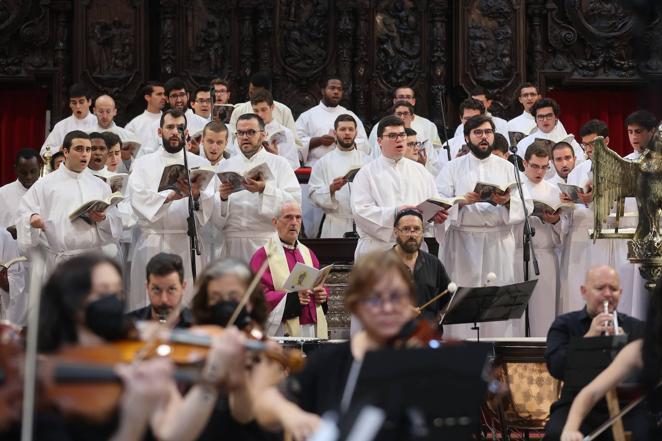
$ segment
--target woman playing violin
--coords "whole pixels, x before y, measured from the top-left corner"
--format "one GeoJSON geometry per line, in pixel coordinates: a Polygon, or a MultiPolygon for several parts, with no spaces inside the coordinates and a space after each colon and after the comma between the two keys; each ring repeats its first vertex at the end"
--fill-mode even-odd
{"type": "MultiPolygon", "coordinates": [[[[288,400],[277,388],[261,382],[259,374],[251,389],[254,394],[255,412],[260,423],[266,427],[286,429],[297,440],[304,440],[313,434],[320,421],[319,415],[329,410],[346,411],[353,389],[349,377],[357,373],[366,352],[389,346],[394,338],[398,336],[402,328],[414,318],[415,291],[410,271],[395,253],[378,252],[365,255],[355,265],[350,275],[345,301],[346,309],[360,321],[363,329],[354,335],[349,342],[332,345],[312,353],[302,372],[292,376],[292,401],[288,400]]],[[[266,374],[266,370],[259,369],[266,374]]]]}

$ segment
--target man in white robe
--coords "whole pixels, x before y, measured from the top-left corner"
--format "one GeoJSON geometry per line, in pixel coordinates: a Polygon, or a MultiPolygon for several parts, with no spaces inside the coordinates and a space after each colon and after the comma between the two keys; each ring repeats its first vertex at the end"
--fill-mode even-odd
{"type": "MultiPolygon", "coordinates": [[[[292,113],[288,106],[275,100],[274,101],[273,119],[289,129],[295,135],[295,142],[298,149],[302,148],[301,142],[297,135],[297,131],[292,113]]],[[[250,99],[256,93],[262,90],[266,90],[271,92],[272,87],[271,78],[269,74],[265,72],[257,72],[251,76],[249,84],[248,94],[250,99]]],[[[249,113],[253,113],[251,100],[245,102],[236,104],[230,118],[229,126],[236,128],[237,121],[240,116],[249,113]]]]}
{"type": "Polygon", "coordinates": [[[367,158],[364,152],[358,150],[355,143],[357,123],[351,115],[341,115],[336,118],[334,126],[336,148],[322,158],[313,165],[308,185],[308,196],[313,204],[324,211],[324,215],[320,238],[338,238],[343,237],[345,233],[356,231],[350,202],[353,183],[344,177],[348,171],[354,168],[363,166],[367,162],[367,158]]]}
{"type": "Polygon", "coordinates": [[[547,181],[557,186],[558,186],[558,183],[567,183],[568,174],[569,175],[575,167],[576,161],[575,153],[573,148],[568,142],[561,141],[553,145],[551,150],[552,158],[552,164],[556,172],[551,178],[547,178],[547,181]]]}
{"type": "Polygon", "coordinates": [[[191,107],[194,113],[199,116],[203,118],[208,122],[211,122],[212,104],[211,91],[209,87],[198,87],[195,91],[192,98],[191,103],[191,107]]]}
{"type": "Polygon", "coordinates": [[[92,130],[97,123],[97,117],[90,112],[91,100],[91,96],[88,88],[82,84],[75,84],[70,87],[68,94],[69,106],[72,112],[70,116],[58,122],[53,128],[46,139],[40,150],[40,156],[45,157],[51,155],[60,150],[63,141],[66,134],[75,130],[88,131],[92,130]]]}
{"type": "Polygon", "coordinates": [[[251,101],[253,112],[262,118],[265,124],[266,143],[264,147],[268,152],[285,158],[294,170],[298,169],[300,165],[298,149],[295,142],[295,136],[288,128],[281,124],[273,118],[273,114],[275,107],[274,101],[271,93],[267,90],[262,90],[253,94],[251,101]]]}
{"type": "Polygon", "coordinates": [[[17,178],[17,180],[0,187],[0,220],[0,230],[11,229],[12,236],[16,237],[16,225],[20,201],[24,195],[40,176],[41,168],[41,160],[36,150],[30,149],[22,149],[17,152],[14,167],[17,178]]]}
{"type": "Polygon", "coordinates": [[[301,189],[293,170],[285,158],[266,152],[262,144],[266,138],[264,121],[255,114],[244,114],[238,118],[236,134],[241,153],[221,162],[220,172],[232,171],[241,174],[265,162],[273,178],[267,180],[263,175],[246,178],[244,189],[234,192],[232,183],[222,181],[215,203],[214,213],[212,220],[217,227],[222,230],[221,248],[219,253],[221,257],[232,257],[248,262],[257,249],[264,246],[275,234],[272,221],[278,209],[285,202],[291,200],[301,203],[301,189]]]}
{"type": "Polygon", "coordinates": [[[657,128],[657,121],[654,115],[645,110],[639,110],[630,114],[625,121],[629,141],[633,151],[624,157],[625,159],[634,160],[639,158],[644,149],[646,149],[657,128]]]}
{"type": "MultiPolygon", "coordinates": [[[[383,153],[379,158],[364,165],[356,175],[351,195],[351,205],[359,238],[355,254],[355,260],[368,252],[388,249],[395,244],[393,229],[396,213],[402,209],[415,207],[428,198],[438,196],[432,175],[420,164],[404,157],[406,146],[406,134],[404,124],[401,119],[395,116],[388,116],[379,121],[378,134],[378,142],[383,153]]],[[[447,214],[445,210],[441,210],[433,219],[436,225],[435,235],[440,243],[443,239],[444,225],[447,214]]]]}
{"type": "Polygon", "coordinates": [[[112,132],[118,135],[122,141],[127,141],[135,138],[134,134],[130,131],[117,125],[114,121],[114,118],[117,114],[116,104],[113,98],[108,95],[101,95],[94,100],[93,109],[94,107],[94,113],[97,118],[97,124],[88,132],[98,132],[100,133],[108,131],[112,132]]]}
{"type": "Polygon", "coordinates": [[[143,96],[146,103],[146,108],[144,112],[131,120],[124,128],[133,133],[142,146],[150,140],[152,135],[150,131],[155,124],[159,124],[161,116],[161,112],[166,103],[165,87],[159,82],[149,82],[143,89],[143,96]]]}
{"type": "MultiPolygon", "coordinates": [[[[444,149],[441,153],[439,158],[443,168],[448,162],[448,154],[445,150],[447,144],[450,151],[451,161],[460,156],[462,156],[467,153],[465,149],[468,149],[463,131],[457,133],[445,144],[444,149]]],[[[475,116],[482,115],[486,115],[485,105],[480,101],[474,98],[468,98],[460,103],[459,111],[461,123],[459,127],[463,128],[466,121],[475,116]]]]}
{"type": "Polygon", "coordinates": [[[306,166],[312,166],[316,161],[335,148],[335,138],[332,133],[335,120],[340,114],[348,114],[355,118],[358,124],[356,142],[357,148],[367,154],[371,153],[364,127],[359,117],[351,111],[340,105],[343,95],[343,85],[341,79],[330,77],[326,81],[321,89],[322,98],[319,104],[302,113],[296,121],[296,127],[297,135],[302,143],[301,157],[306,166]]]}
{"type": "MultiPolygon", "coordinates": [[[[195,114],[189,106],[189,94],[183,81],[178,78],[172,78],[164,84],[168,104],[170,109],[174,109],[185,114],[186,120],[186,126],[190,136],[202,131],[208,120],[195,114]]],[[[162,144],[162,139],[159,133],[159,128],[160,120],[152,123],[147,134],[148,138],[142,144],[140,149],[137,154],[138,157],[154,152],[158,151],[162,144]]]]}
{"type": "Polygon", "coordinates": [[[14,324],[23,325],[25,321],[26,311],[27,307],[26,274],[25,264],[21,262],[16,263],[7,268],[2,265],[20,256],[19,248],[17,243],[8,232],[4,230],[0,230],[0,320],[7,320],[14,324]]]}
{"type": "MultiPolygon", "coordinates": [[[[583,150],[574,138],[568,139],[569,135],[558,119],[560,112],[560,108],[557,102],[550,98],[544,98],[537,101],[531,108],[531,112],[536,118],[537,129],[520,141],[517,145],[517,153],[520,157],[524,158],[527,148],[538,139],[548,140],[556,143],[564,140],[572,146],[575,154],[577,165],[586,159],[583,150]]],[[[555,170],[550,168],[547,175],[548,179],[554,176],[555,170]]]]}
{"type": "MultiPolygon", "coordinates": [[[[495,131],[502,134],[507,140],[509,139],[508,130],[508,122],[501,118],[495,116],[490,113],[489,110],[493,102],[493,100],[489,92],[480,87],[476,87],[471,93],[470,98],[480,101],[483,105],[485,109],[485,115],[491,118],[495,125],[495,131]]],[[[464,136],[464,123],[457,127],[453,137],[464,136]]]]}
{"type": "MultiPolygon", "coordinates": [[[[513,262],[515,251],[515,240],[511,226],[523,221],[524,217],[521,199],[516,188],[504,193],[492,192],[489,202],[479,202],[480,196],[474,189],[478,181],[504,186],[515,182],[514,165],[490,152],[494,139],[494,124],[490,117],[480,115],[469,119],[464,125],[465,137],[470,153],[452,161],[445,167],[437,178],[436,183],[440,196],[449,198],[462,196],[466,199],[455,205],[450,212],[444,244],[440,248],[440,258],[452,280],[460,287],[473,287],[484,286],[487,282],[487,274],[493,272],[496,276],[495,285],[503,285],[515,282],[513,262]]],[[[481,325],[481,335],[510,336],[515,334],[512,322],[494,322],[481,325]]],[[[463,338],[476,335],[466,325],[445,326],[445,334],[463,338]]],[[[527,191],[524,199],[528,199],[527,191]]]]}
{"type": "Polygon", "coordinates": [[[89,223],[81,217],[71,222],[69,215],[85,203],[94,200],[105,200],[111,193],[110,187],[104,182],[90,173],[87,166],[90,159],[91,145],[89,135],[81,131],[74,131],[67,134],[63,141],[64,163],[55,171],[38,180],[21,199],[17,227],[19,248],[27,254],[32,248],[40,247],[46,255],[45,268],[32,267],[30,271],[39,271],[39,280],[45,280],[58,263],[78,254],[97,251],[105,244],[114,243],[119,239],[122,229],[121,220],[115,206],[110,206],[104,211],[89,211],[89,223]]]}
{"type": "Polygon", "coordinates": [[[524,83],[518,87],[517,97],[518,101],[523,107],[523,112],[516,117],[508,121],[507,128],[509,132],[515,132],[523,134],[525,136],[529,135],[536,127],[536,119],[531,113],[531,108],[536,101],[541,97],[537,88],[533,83],[524,83]]]}
{"type": "MultiPolygon", "coordinates": [[[[535,234],[532,239],[541,275],[536,276],[533,268],[532,259],[529,263],[529,281],[537,277],[538,281],[529,302],[529,311],[530,337],[545,337],[553,321],[558,314],[557,309],[557,302],[560,288],[559,271],[560,264],[557,251],[568,228],[568,216],[566,207],[555,210],[543,210],[539,212],[534,208],[529,217],[529,223],[535,234]]],[[[528,150],[524,162],[525,171],[521,175],[522,184],[528,191],[533,201],[539,201],[554,207],[560,203],[560,189],[543,178],[549,165],[549,153],[545,147],[537,146],[528,150]]],[[[514,225],[516,248],[514,260],[515,278],[517,282],[524,281],[523,254],[524,222],[514,225]]]]}
{"type": "MultiPolygon", "coordinates": [[[[207,222],[213,210],[214,200],[214,178],[205,188],[201,188],[201,180],[193,180],[190,189],[184,179],[177,182],[178,192],[170,189],[158,191],[164,167],[174,164],[184,164],[184,140],[187,135],[186,129],[186,119],[182,113],[173,109],[164,112],[159,133],[162,138],[163,147],[153,153],[142,156],[134,162],[128,183],[128,190],[130,202],[138,221],[138,240],[132,251],[131,280],[131,288],[127,303],[127,310],[131,311],[148,305],[148,299],[144,286],[145,267],[149,259],[160,252],[177,254],[183,258],[187,286],[184,297],[184,304],[188,304],[192,298],[194,281],[191,271],[190,242],[187,230],[189,190],[195,200],[194,217],[197,226],[198,238],[200,238],[200,226],[207,222]]],[[[189,168],[208,166],[209,162],[199,156],[186,152],[186,156],[189,168]]],[[[196,256],[196,270],[202,271],[202,259],[196,256]]]]}

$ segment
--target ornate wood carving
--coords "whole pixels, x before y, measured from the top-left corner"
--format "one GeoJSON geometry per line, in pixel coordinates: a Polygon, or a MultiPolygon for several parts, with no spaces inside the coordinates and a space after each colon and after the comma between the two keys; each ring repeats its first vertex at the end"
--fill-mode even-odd
{"type": "Polygon", "coordinates": [[[442,127],[442,105],[447,106],[447,103],[443,101],[446,96],[447,32],[447,24],[448,4],[448,0],[438,0],[430,2],[429,9],[429,22],[430,36],[429,40],[430,54],[430,85],[431,95],[430,116],[433,121],[438,127],[442,127]]]}
{"type": "Polygon", "coordinates": [[[468,92],[475,86],[481,86],[495,95],[492,110],[507,108],[510,104],[513,91],[522,81],[525,76],[524,54],[524,33],[525,13],[523,0],[468,0],[457,8],[457,23],[460,29],[459,36],[456,40],[457,55],[455,76],[458,80],[460,86],[468,92]]]}

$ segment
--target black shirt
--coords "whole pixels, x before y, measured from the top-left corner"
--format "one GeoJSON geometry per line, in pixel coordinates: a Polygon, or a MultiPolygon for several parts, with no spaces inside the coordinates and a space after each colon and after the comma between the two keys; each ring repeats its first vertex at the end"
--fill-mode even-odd
{"type": "MultiPolygon", "coordinates": [[[[126,314],[128,318],[135,321],[144,320],[152,320],[152,309],[150,304],[148,306],[132,311],[126,314]]],[[[190,309],[185,307],[181,309],[179,319],[175,327],[182,328],[188,328],[192,326],[193,322],[193,318],[190,309]]]]}
{"type": "MultiPolygon", "coordinates": [[[[573,337],[582,337],[588,332],[593,318],[589,316],[586,307],[581,310],[571,312],[558,316],[552,324],[547,336],[547,345],[545,353],[545,358],[549,372],[555,378],[562,380],[564,375],[568,344],[573,337]]],[[[643,337],[644,325],[642,321],[618,312],[618,322],[628,336],[628,342],[638,339],[643,337]]]]}

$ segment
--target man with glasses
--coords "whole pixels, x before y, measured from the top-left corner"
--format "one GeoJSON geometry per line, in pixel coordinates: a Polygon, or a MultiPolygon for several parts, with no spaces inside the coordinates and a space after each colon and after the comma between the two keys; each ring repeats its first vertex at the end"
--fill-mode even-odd
{"type": "MultiPolygon", "coordinates": [[[[490,117],[495,125],[495,131],[502,134],[508,140],[508,124],[506,120],[495,116],[490,113],[489,110],[493,102],[492,94],[481,87],[475,87],[470,93],[470,98],[474,99],[482,103],[484,107],[486,116],[490,117]]],[[[463,136],[463,123],[457,127],[453,137],[463,136]]]]}
{"type": "MultiPolygon", "coordinates": [[[[433,177],[422,165],[404,157],[406,148],[406,133],[404,124],[400,118],[392,115],[382,119],[378,126],[378,142],[382,152],[381,156],[362,167],[355,177],[351,197],[351,204],[359,238],[354,259],[371,251],[389,249],[395,242],[393,227],[396,213],[405,208],[412,208],[429,198],[438,196],[433,177]]],[[[442,224],[445,220],[447,216],[445,211],[440,211],[433,219],[436,224],[442,224]]],[[[441,241],[444,229],[444,225],[440,225],[435,231],[441,241]]]]}
{"type": "Polygon", "coordinates": [[[531,133],[536,127],[536,122],[535,117],[531,114],[531,109],[534,103],[541,97],[536,86],[532,83],[527,82],[520,85],[517,90],[516,97],[517,100],[523,108],[523,112],[518,116],[508,121],[508,131],[521,133],[525,136],[531,133]]]}
{"type": "MultiPolygon", "coordinates": [[[[394,233],[397,242],[392,251],[401,258],[412,274],[416,289],[417,298],[416,305],[421,306],[446,289],[451,281],[439,259],[425,251],[420,249],[423,242],[424,232],[424,224],[421,212],[414,209],[408,208],[398,212],[395,222],[394,233]]],[[[440,311],[450,298],[450,296],[444,296],[419,312],[431,320],[437,319],[440,311]]]]}
{"type": "MultiPolygon", "coordinates": [[[[558,279],[559,275],[559,262],[557,250],[561,246],[562,238],[569,222],[570,211],[566,208],[561,208],[554,210],[538,205],[542,208],[536,208],[530,213],[529,220],[531,227],[535,229],[535,235],[533,242],[541,273],[538,277],[538,282],[529,302],[530,329],[532,337],[544,337],[557,314],[556,310],[559,291],[558,279]]],[[[549,167],[549,152],[544,146],[534,145],[527,150],[524,161],[525,172],[521,175],[523,187],[527,189],[532,199],[546,204],[553,207],[557,205],[560,199],[560,191],[558,186],[546,181],[544,177],[549,167]]],[[[523,222],[514,226],[514,231],[516,243],[514,266],[516,281],[523,281],[523,222]]],[[[529,272],[530,278],[534,278],[533,266],[529,261],[529,272]]]]}
{"type": "MultiPolygon", "coordinates": [[[[569,139],[569,135],[558,119],[560,112],[560,108],[557,102],[550,98],[543,98],[534,103],[531,108],[531,113],[535,117],[537,127],[532,133],[521,140],[517,145],[517,154],[522,158],[525,156],[527,148],[537,139],[549,140],[555,143],[559,142],[563,140],[569,143],[573,148],[575,154],[577,166],[585,159],[585,155],[579,144],[573,139],[569,139]]],[[[553,177],[555,170],[550,169],[548,173],[547,178],[553,177]]]]}
{"type": "Polygon", "coordinates": [[[267,152],[263,146],[266,137],[264,121],[257,114],[250,113],[239,116],[237,120],[236,139],[241,153],[221,162],[220,172],[235,172],[241,174],[261,164],[266,164],[271,176],[260,175],[246,178],[242,190],[236,192],[232,183],[228,182],[221,183],[216,201],[212,221],[223,233],[218,254],[221,258],[230,257],[248,261],[256,250],[265,245],[274,235],[272,221],[279,207],[290,200],[301,204],[301,188],[292,168],[286,159],[280,156],[267,152]]]}
{"type": "MultiPolygon", "coordinates": [[[[471,153],[449,162],[437,177],[436,183],[440,196],[449,198],[463,196],[464,200],[450,210],[446,236],[440,251],[440,258],[452,279],[459,286],[484,286],[487,282],[487,274],[493,272],[496,276],[495,284],[503,285],[515,282],[513,263],[516,243],[512,227],[524,220],[522,203],[517,189],[503,192],[492,192],[489,202],[481,202],[479,193],[474,191],[477,183],[482,182],[505,187],[516,181],[513,164],[491,153],[495,126],[491,118],[484,115],[471,117],[464,125],[465,141],[471,153]]],[[[511,322],[495,322],[481,325],[481,335],[512,336],[516,334],[511,322]]],[[[454,337],[463,338],[473,334],[467,325],[451,325],[444,330],[454,337]]],[[[529,193],[524,187],[525,198],[530,205],[529,193]]]]}
{"type": "Polygon", "coordinates": [[[221,122],[228,124],[234,109],[230,102],[231,96],[230,85],[229,81],[221,78],[214,78],[210,84],[214,91],[214,105],[219,107],[212,112],[217,112],[221,122]],[[229,105],[227,106],[221,106],[223,105],[229,105]]]}
{"type": "Polygon", "coordinates": [[[212,121],[211,120],[211,112],[212,108],[211,106],[212,102],[211,93],[210,89],[205,87],[198,87],[195,92],[191,104],[194,113],[199,116],[203,118],[208,122],[212,121]]]}

